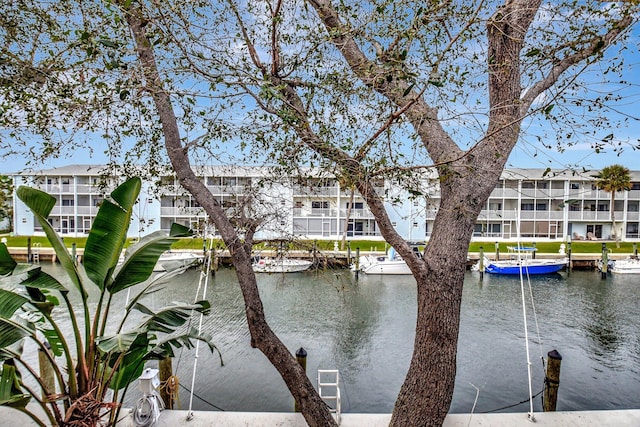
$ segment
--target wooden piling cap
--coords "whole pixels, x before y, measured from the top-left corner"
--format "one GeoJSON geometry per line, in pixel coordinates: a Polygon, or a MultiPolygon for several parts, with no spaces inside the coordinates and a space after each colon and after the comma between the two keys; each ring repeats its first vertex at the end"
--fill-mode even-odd
{"type": "Polygon", "coordinates": [[[562,360],[562,357],[558,351],[554,349],[555,350],[551,350],[553,351],[548,352],[548,357],[553,359],[562,360]]]}

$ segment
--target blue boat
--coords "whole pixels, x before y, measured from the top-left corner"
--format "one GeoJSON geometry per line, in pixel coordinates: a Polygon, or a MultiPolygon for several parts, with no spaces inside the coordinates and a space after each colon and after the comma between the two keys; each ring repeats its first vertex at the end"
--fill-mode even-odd
{"type": "Polygon", "coordinates": [[[569,261],[566,257],[559,259],[535,259],[532,255],[536,250],[536,248],[530,247],[508,247],[509,251],[509,259],[492,261],[485,257],[484,262],[484,266],[485,272],[493,274],[512,275],[537,275],[554,273],[559,271],[567,266],[569,261]]]}

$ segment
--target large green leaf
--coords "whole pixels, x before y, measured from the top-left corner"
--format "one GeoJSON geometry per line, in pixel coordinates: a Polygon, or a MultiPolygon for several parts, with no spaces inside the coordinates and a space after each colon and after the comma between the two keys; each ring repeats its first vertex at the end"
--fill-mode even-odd
{"type": "Polygon", "coordinates": [[[139,329],[130,331],[110,336],[103,336],[96,340],[97,348],[104,353],[123,353],[129,350],[140,334],[146,334],[146,332],[139,329]]]}
{"type": "Polygon", "coordinates": [[[115,276],[112,283],[108,285],[109,292],[116,293],[136,284],[143,282],[149,278],[160,256],[169,249],[176,239],[168,237],[166,233],[162,231],[157,231],[144,237],[135,245],[127,249],[123,262],[119,269],[115,271],[115,276]]]}
{"type": "Polygon", "coordinates": [[[199,312],[205,314],[209,314],[210,310],[210,302],[203,300],[193,304],[175,305],[162,308],[158,312],[154,312],[147,307],[139,303],[134,307],[139,311],[150,316],[144,323],[143,327],[150,331],[157,331],[167,333],[171,333],[178,327],[183,325],[189,318],[193,311],[199,312]]]}
{"type": "Polygon", "coordinates": [[[18,309],[27,302],[30,300],[23,296],[13,292],[4,289],[0,289],[0,317],[11,318],[17,309],[18,309]]]}
{"type": "Polygon", "coordinates": [[[85,270],[88,276],[100,289],[104,290],[106,284],[117,263],[125,242],[131,218],[133,205],[139,194],[141,186],[141,178],[131,178],[114,190],[111,194],[113,201],[104,200],[94,221],[85,246],[84,262],[85,270]]]}
{"type": "Polygon", "coordinates": [[[53,290],[63,292],[69,292],[63,284],[62,284],[55,278],[49,274],[43,271],[38,269],[31,272],[27,278],[20,283],[25,286],[42,290],[53,290]]]}
{"type": "Polygon", "coordinates": [[[22,392],[21,385],[21,380],[14,365],[6,362],[2,366],[2,372],[0,376],[0,405],[5,406],[9,406],[15,408],[20,408],[24,409],[31,399],[30,395],[22,392]]]}
{"type": "Polygon", "coordinates": [[[86,291],[80,277],[74,261],[68,251],[59,235],[53,229],[48,221],[48,217],[51,210],[55,203],[55,198],[39,190],[23,186],[20,186],[16,192],[17,196],[29,207],[42,227],[50,243],[54,249],[58,260],[65,270],[68,276],[74,285],[82,294],[83,298],[87,297],[86,291]]]}
{"type": "Polygon", "coordinates": [[[177,223],[173,223],[171,226],[169,236],[178,238],[179,237],[188,237],[193,236],[193,230],[190,228],[183,225],[177,223]]]}
{"type": "Polygon", "coordinates": [[[5,244],[0,242],[0,276],[8,275],[8,274],[12,273],[15,268],[17,264],[12,258],[5,244]]]}
{"type": "Polygon", "coordinates": [[[24,327],[9,319],[4,318],[0,317],[0,348],[5,348],[16,343],[26,337],[32,334],[24,327]]]}

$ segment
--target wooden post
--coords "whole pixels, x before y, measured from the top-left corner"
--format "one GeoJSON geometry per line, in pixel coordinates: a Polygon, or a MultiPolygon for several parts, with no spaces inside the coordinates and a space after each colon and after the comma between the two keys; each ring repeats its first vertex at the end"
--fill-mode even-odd
{"type": "Polygon", "coordinates": [[[359,272],[360,252],[360,248],[358,247],[356,247],[355,266],[355,276],[357,280],[359,276],[359,272]]]}
{"type": "Polygon", "coordinates": [[[499,244],[496,240],[495,245],[496,260],[500,261],[500,253],[499,244]]]}
{"type": "Polygon", "coordinates": [[[532,255],[532,259],[536,259],[536,242],[533,242],[532,244],[533,248],[532,255]]]}
{"type": "Polygon", "coordinates": [[[637,258],[637,244],[635,241],[633,244],[633,253],[635,258],[637,258]]]}
{"type": "MultiPolygon", "coordinates": [[[[306,373],[307,359],[307,353],[304,348],[301,347],[296,353],[296,357],[297,361],[306,373]]],[[[299,406],[297,401],[295,401],[295,408],[295,412],[301,412],[301,410],[299,406]]]]}
{"type": "Polygon", "coordinates": [[[28,237],[27,240],[27,262],[30,263],[32,262],[32,256],[31,241],[31,237],[28,237]]]}
{"type": "Polygon", "coordinates": [[[606,243],[602,243],[602,260],[601,275],[601,279],[606,279],[608,270],[608,252],[606,247],[606,243]]]}
{"type": "Polygon", "coordinates": [[[166,357],[159,361],[159,378],[161,386],[160,389],[160,395],[164,403],[164,407],[168,409],[174,409],[173,393],[177,386],[175,378],[172,371],[172,357],[166,357]]]}
{"type": "Polygon", "coordinates": [[[45,349],[40,348],[38,351],[38,356],[40,376],[42,382],[44,386],[42,390],[42,397],[45,402],[49,401],[47,395],[56,394],[54,369],[49,358],[45,352],[49,352],[51,347],[47,341],[44,344],[45,349]]]}
{"type": "Polygon", "coordinates": [[[572,262],[571,257],[572,251],[571,246],[571,242],[568,242],[567,245],[567,255],[569,263],[569,269],[568,271],[570,272],[572,268],[572,262]]]}
{"type": "Polygon", "coordinates": [[[562,357],[556,350],[553,350],[548,353],[547,366],[544,388],[543,401],[543,411],[545,412],[556,411],[556,406],[558,391],[560,380],[560,372],[562,357]]]}
{"type": "Polygon", "coordinates": [[[479,249],[479,267],[480,277],[483,278],[484,268],[484,251],[482,246],[480,246],[479,249]]]}

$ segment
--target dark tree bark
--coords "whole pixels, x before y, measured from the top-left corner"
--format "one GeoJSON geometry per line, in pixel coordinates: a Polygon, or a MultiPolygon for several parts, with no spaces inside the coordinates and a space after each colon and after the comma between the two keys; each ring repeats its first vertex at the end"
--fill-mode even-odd
{"type": "Polygon", "coordinates": [[[218,229],[231,255],[245,303],[246,318],[251,336],[251,346],[260,350],[278,371],[289,389],[309,426],[335,426],[336,424],[326,404],[319,396],[313,385],[296,359],[271,329],[266,320],[254,273],[251,264],[251,241],[242,241],[229,218],[206,187],[195,175],[191,167],[187,150],[182,144],[175,114],[168,94],[163,88],[151,44],[145,34],[143,17],[139,9],[132,8],[126,11],[127,21],[132,33],[144,75],[147,89],[153,98],[163,129],[166,149],[175,173],[181,184],[198,202],[205,210],[218,229]]]}

